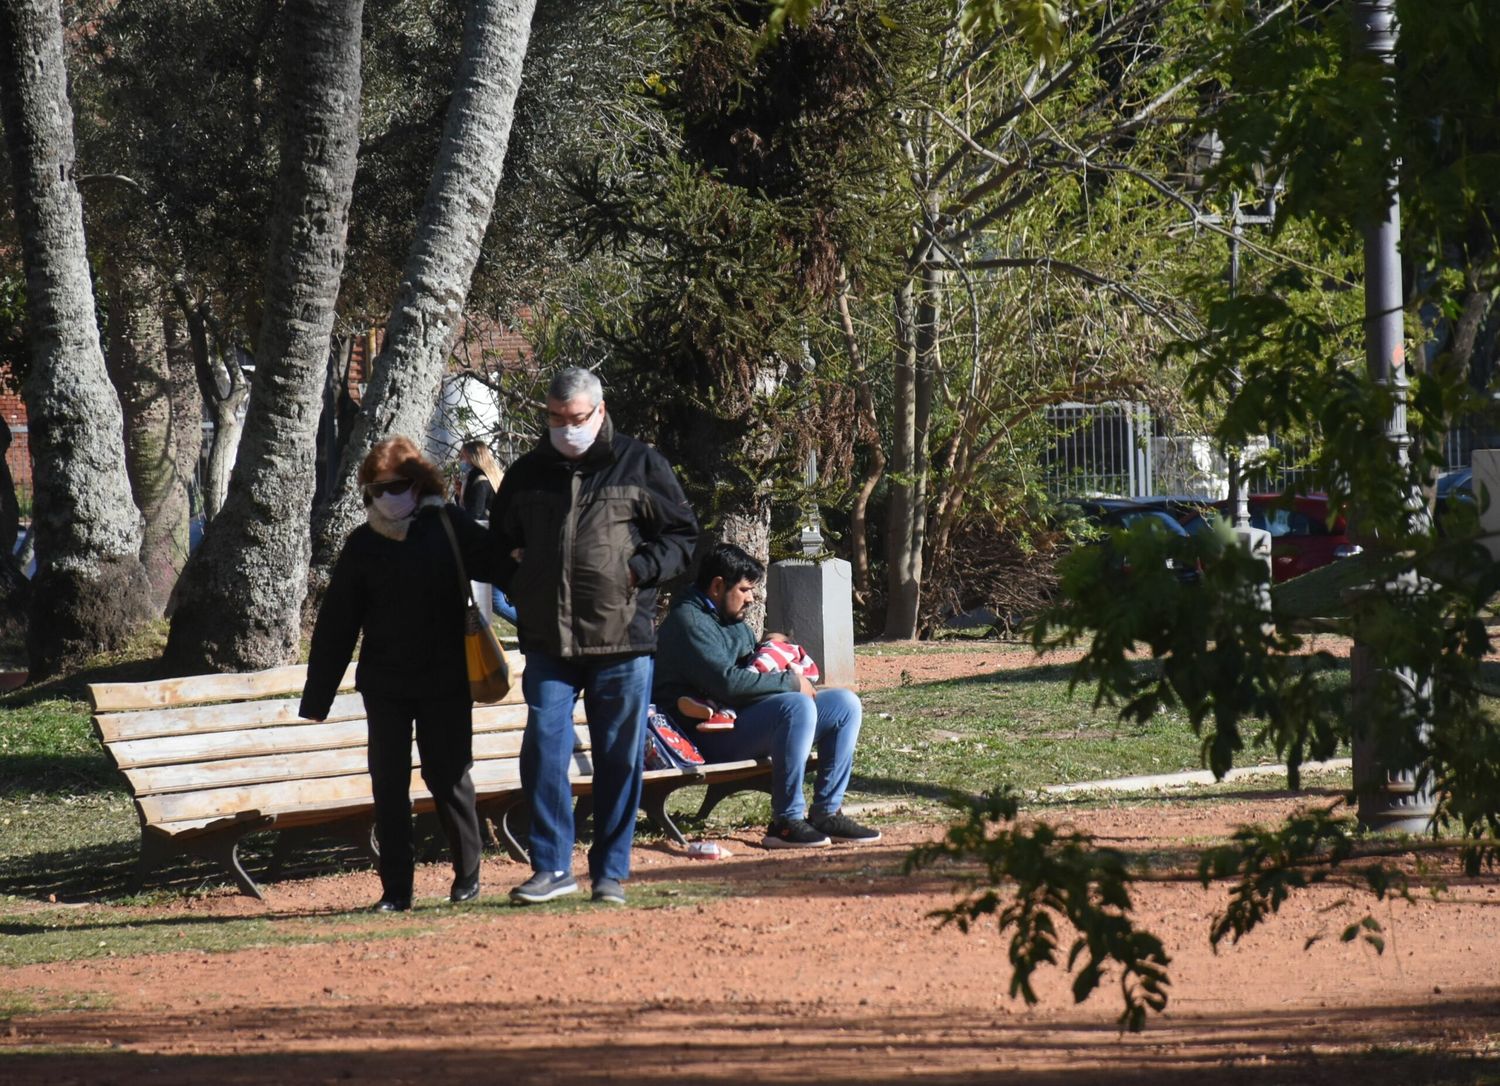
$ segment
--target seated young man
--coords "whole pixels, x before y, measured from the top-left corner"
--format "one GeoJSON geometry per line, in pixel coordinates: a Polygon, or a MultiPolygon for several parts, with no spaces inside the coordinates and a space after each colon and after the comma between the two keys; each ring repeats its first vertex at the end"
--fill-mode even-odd
{"type": "Polygon", "coordinates": [[[697,732],[696,745],[711,763],[769,756],[773,765],[772,820],[762,843],[767,848],[826,846],[831,840],[869,842],[880,840],[880,832],[860,825],[839,811],[850,777],[863,711],[857,696],[847,689],[817,689],[795,669],[761,671],[749,666],[757,651],[756,637],[743,619],[765,570],[763,564],[733,544],[720,544],[703,557],[694,586],[680,592],[658,634],[653,700],[682,722],[676,707],[681,696],[704,696],[737,712],[733,730],[697,732]],[[810,812],[803,796],[804,769],[810,753],[816,746],[818,765],[810,812]]]}

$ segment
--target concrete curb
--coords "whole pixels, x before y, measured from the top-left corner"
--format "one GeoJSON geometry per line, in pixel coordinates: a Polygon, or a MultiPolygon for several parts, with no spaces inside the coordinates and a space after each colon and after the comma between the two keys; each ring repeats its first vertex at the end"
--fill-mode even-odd
{"type": "MultiPolygon", "coordinates": [[[[1218,784],[1210,770],[1200,770],[1179,773],[1147,776],[1137,776],[1048,786],[1041,790],[1044,794],[1057,795],[1091,792],[1141,792],[1166,789],[1218,784]]],[[[1287,775],[1286,765],[1261,765],[1231,769],[1223,779],[1224,783],[1251,778],[1287,775]]],[[[1325,761],[1302,763],[1301,772],[1305,775],[1344,771],[1352,768],[1352,760],[1347,757],[1325,761]]]]}

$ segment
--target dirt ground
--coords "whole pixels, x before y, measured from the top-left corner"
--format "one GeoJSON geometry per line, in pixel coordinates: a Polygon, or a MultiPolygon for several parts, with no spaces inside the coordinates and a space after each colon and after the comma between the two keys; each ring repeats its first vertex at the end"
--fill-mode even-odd
{"type": "MultiPolygon", "coordinates": [[[[1118,1032],[1119,996],[1109,984],[1077,1006],[1061,970],[1045,971],[1036,1008],[1009,997],[1007,947],[992,927],[938,930],[928,914],[954,900],[953,872],[903,875],[904,855],[942,826],[882,818],[883,842],[790,855],[761,851],[750,833],[721,838],[732,857],[698,862],[659,844],[638,848],[628,907],[510,908],[502,892],[526,873],[501,856],[487,859],[481,903],[458,910],[441,904],[449,874],[436,865],[419,871],[417,924],[410,935],[294,946],[257,946],[228,953],[178,952],[0,970],[0,990],[48,1007],[85,995],[99,1009],[19,1014],[0,1028],[0,1083],[492,1082],[535,1083],[1194,1083],[1500,1082],[1500,882],[1442,872],[1443,892],[1389,905],[1331,886],[1297,894],[1266,927],[1215,955],[1207,944],[1208,925],[1227,899],[1223,885],[1205,889],[1190,877],[1138,887],[1138,910],[1173,955],[1170,1007],[1139,1036],[1118,1032]],[[1340,929],[1372,910],[1389,938],[1385,953],[1337,940],[1340,929]]],[[[1263,793],[1048,814],[1083,827],[1123,850],[1157,852],[1218,837],[1245,821],[1273,821],[1310,798],[1263,793]]],[[[161,906],[149,924],[212,924],[231,917],[307,918],[361,908],[377,895],[371,872],[270,884],[264,904],[226,892],[161,906]]],[[[907,669],[914,681],[998,666],[995,655],[968,651],[938,658],[862,657],[862,684],[878,685],[907,669]]]]}

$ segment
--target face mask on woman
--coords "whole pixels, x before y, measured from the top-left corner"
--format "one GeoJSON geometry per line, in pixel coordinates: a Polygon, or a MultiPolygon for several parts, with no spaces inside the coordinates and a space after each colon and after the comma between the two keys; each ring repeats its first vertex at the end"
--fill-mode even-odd
{"type": "Polygon", "coordinates": [[[597,405],[592,414],[581,424],[549,427],[549,434],[551,442],[558,452],[571,459],[581,458],[593,444],[602,426],[603,414],[597,405]]]}
{"type": "Polygon", "coordinates": [[[417,505],[416,487],[409,487],[400,493],[382,493],[375,496],[372,503],[380,514],[388,520],[401,520],[413,515],[417,505]]]}

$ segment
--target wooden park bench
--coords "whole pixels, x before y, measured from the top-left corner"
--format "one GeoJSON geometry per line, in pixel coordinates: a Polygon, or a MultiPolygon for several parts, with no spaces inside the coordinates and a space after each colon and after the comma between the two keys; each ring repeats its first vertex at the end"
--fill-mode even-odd
{"type": "MultiPolygon", "coordinates": [[[[277,831],[270,867],[273,876],[301,837],[324,835],[344,837],[374,855],[373,806],[366,760],[367,733],[362,698],[353,692],[354,666],[349,666],[326,721],[309,722],[296,715],[307,669],[295,665],[255,673],[208,675],[134,683],[100,683],[89,686],[94,730],[113,763],[126,777],[141,825],[141,852],[133,887],[137,891],[158,864],[178,853],[221,863],[246,895],[263,896],[240,862],[237,846],[249,833],[277,831]]],[[[524,803],[520,785],[519,756],[527,712],[519,685],[525,658],[513,651],[514,687],[501,703],[474,706],[473,780],[481,816],[493,822],[498,840],[514,860],[527,862],[512,820],[524,803]]],[[[667,799],[678,789],[703,783],[710,787],[697,816],[704,819],[724,797],[746,789],[769,790],[770,763],[763,759],[646,772],[641,807],[656,827],[681,846],[687,841],[666,810],[667,799]]],[[[581,699],[575,710],[574,794],[587,798],[592,785],[589,737],[581,699]]],[[[432,811],[432,800],[420,777],[418,753],[413,743],[411,795],[416,814],[432,811]]]]}

